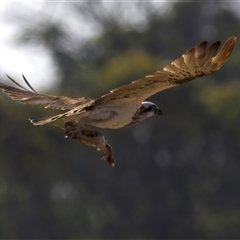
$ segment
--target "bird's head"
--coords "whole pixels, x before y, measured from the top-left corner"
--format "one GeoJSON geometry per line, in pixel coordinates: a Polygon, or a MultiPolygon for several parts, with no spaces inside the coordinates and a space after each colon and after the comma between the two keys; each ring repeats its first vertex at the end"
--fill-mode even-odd
{"type": "Polygon", "coordinates": [[[150,102],[145,101],[141,103],[140,112],[140,114],[144,117],[142,118],[146,118],[156,115],[162,115],[162,111],[156,106],[157,105],[151,102],[150,102]]]}

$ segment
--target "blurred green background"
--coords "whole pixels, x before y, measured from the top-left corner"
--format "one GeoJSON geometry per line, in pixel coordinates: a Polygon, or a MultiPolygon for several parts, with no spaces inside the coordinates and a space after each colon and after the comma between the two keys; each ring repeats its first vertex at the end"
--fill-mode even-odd
{"type": "MultiPolygon", "coordinates": [[[[29,123],[28,118],[49,116],[59,112],[51,110],[46,110],[41,106],[20,105],[0,93],[0,239],[183,239],[235,239],[240,237],[240,112],[239,45],[238,43],[226,65],[218,72],[179,87],[167,90],[150,98],[154,102],[163,110],[163,116],[151,118],[134,127],[116,130],[101,130],[112,145],[117,164],[113,169],[100,159],[102,155],[94,149],[80,144],[77,140],[65,140],[63,132],[49,126],[34,127],[29,123]]],[[[49,86],[50,78],[45,80],[49,88],[44,90],[44,94],[98,97],[112,89],[142,77],[163,67],[203,40],[207,40],[211,43],[218,40],[223,42],[233,35],[240,37],[239,3],[209,1],[203,2],[176,2],[164,4],[149,2],[119,2],[45,3],[44,7],[49,14],[19,14],[14,11],[6,21],[12,21],[19,30],[16,36],[16,46],[44,47],[52,58],[58,75],[55,83],[49,86]],[[58,7],[65,8],[65,13],[54,21],[50,13],[58,7]],[[91,38],[83,36],[83,27],[94,33],[91,38]]],[[[47,70],[39,66],[36,75],[47,70]]],[[[6,81],[6,77],[1,73],[0,82],[6,81]]],[[[0,62],[5,60],[0,56],[0,62]]]]}

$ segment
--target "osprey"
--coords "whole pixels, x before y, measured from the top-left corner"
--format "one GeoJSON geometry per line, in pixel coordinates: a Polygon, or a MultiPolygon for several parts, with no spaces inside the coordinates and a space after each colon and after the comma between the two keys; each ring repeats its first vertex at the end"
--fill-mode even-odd
{"type": "Polygon", "coordinates": [[[67,137],[75,138],[87,145],[95,147],[99,150],[103,150],[104,158],[111,166],[114,166],[115,161],[112,155],[112,149],[103,136],[98,132],[91,130],[90,126],[101,128],[117,129],[134,125],[149,117],[162,114],[162,112],[155,104],[144,100],[160,91],[188,82],[196,78],[208,75],[220,69],[228,59],[235,45],[237,38],[232,35],[225,43],[216,55],[216,53],[220,45],[220,41],[215,42],[208,48],[206,48],[208,42],[204,41],[191,49],[163,69],[150,74],[143,78],[110,91],[111,92],[95,100],[85,97],[80,98],[61,96],[53,96],[37,93],[32,87],[23,75],[23,78],[29,89],[23,86],[7,75],[10,80],[20,88],[17,88],[0,83],[0,87],[4,93],[13,99],[23,103],[34,104],[43,104],[47,108],[51,108],[61,110],[66,110],[65,112],[55,116],[39,119],[30,119],[30,122],[37,126],[46,124],[50,124],[61,119],[66,122],[64,130],[67,137]]]}

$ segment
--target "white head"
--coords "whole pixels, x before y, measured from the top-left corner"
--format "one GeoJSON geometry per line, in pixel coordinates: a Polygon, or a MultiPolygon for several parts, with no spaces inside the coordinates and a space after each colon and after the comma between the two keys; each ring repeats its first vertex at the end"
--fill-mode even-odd
{"type": "Polygon", "coordinates": [[[141,106],[139,110],[140,110],[140,114],[143,118],[143,119],[156,115],[162,115],[162,111],[156,106],[157,105],[151,102],[150,102],[145,101],[141,103],[141,106]]]}

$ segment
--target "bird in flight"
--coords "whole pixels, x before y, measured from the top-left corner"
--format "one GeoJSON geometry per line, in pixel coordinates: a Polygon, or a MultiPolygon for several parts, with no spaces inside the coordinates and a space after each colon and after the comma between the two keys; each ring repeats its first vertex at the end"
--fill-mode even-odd
{"type": "Polygon", "coordinates": [[[101,133],[91,129],[91,127],[115,129],[127,127],[134,125],[149,117],[156,115],[161,115],[162,111],[153,103],[144,100],[155,94],[166,89],[177,86],[190,81],[196,78],[206,76],[220,69],[229,58],[236,43],[237,38],[232,35],[224,44],[221,49],[217,52],[221,42],[217,41],[207,48],[207,42],[205,41],[190,49],[183,55],[161,70],[159,70],[141,79],[132,82],[110,91],[111,92],[96,99],[91,99],[87,97],[78,97],[54,96],[37,93],[23,75],[23,78],[27,86],[23,86],[7,75],[7,76],[17,87],[10,86],[0,82],[0,87],[7,96],[22,103],[45,105],[45,108],[50,108],[64,111],[63,113],[50,117],[38,119],[30,119],[31,123],[36,126],[47,124],[53,124],[54,121],[64,120],[66,123],[63,129],[66,137],[77,139],[82,143],[96,148],[104,153],[103,159],[107,161],[112,167],[116,163],[112,153],[112,148],[101,133]]]}

